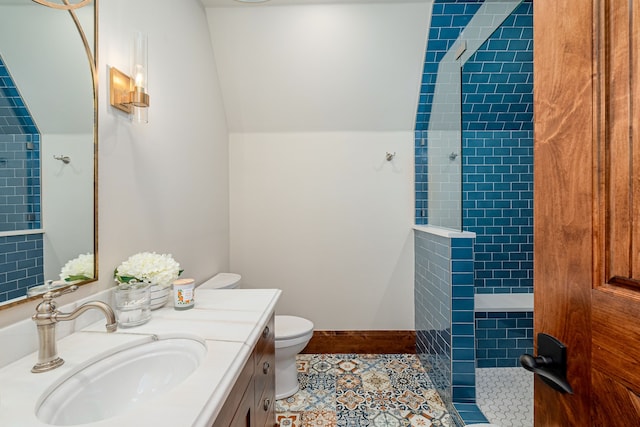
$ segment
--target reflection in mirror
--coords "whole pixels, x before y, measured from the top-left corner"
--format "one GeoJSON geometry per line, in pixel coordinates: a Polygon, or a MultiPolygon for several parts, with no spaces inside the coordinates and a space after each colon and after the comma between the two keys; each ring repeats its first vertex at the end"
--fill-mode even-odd
{"type": "MultiPolygon", "coordinates": [[[[96,1],[89,1],[87,6],[67,11],[41,5],[29,0],[0,0],[0,300],[1,308],[26,299],[28,288],[45,285],[45,281],[68,283],[85,283],[98,277],[94,261],[95,245],[95,157],[97,145],[95,127],[96,109],[93,70],[94,66],[96,1]],[[85,33],[87,47],[74,21],[74,16],[85,33]]],[[[68,2],[62,0],[58,3],[64,7],[68,2]]]]}

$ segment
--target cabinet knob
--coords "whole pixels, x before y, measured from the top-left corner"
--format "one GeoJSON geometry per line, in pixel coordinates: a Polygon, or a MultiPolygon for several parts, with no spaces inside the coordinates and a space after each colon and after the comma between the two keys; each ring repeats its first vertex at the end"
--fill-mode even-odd
{"type": "Polygon", "coordinates": [[[262,336],[263,338],[267,338],[269,336],[270,330],[269,326],[266,326],[263,331],[262,336]]]}
{"type": "Polygon", "coordinates": [[[266,376],[269,372],[270,366],[269,362],[264,362],[263,367],[263,372],[266,376]]]}
{"type": "Polygon", "coordinates": [[[263,407],[264,411],[268,411],[270,406],[270,398],[269,400],[268,398],[264,400],[263,407]]]}

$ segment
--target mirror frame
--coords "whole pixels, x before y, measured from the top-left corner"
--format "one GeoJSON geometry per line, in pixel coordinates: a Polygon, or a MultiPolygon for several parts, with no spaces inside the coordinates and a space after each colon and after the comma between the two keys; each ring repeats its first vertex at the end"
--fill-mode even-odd
{"type": "MultiPolygon", "coordinates": [[[[72,3],[68,0],[61,0],[63,4],[59,4],[45,0],[31,0],[41,6],[68,12],[72,21],[76,27],[84,45],[92,80],[93,86],[93,153],[94,162],[93,169],[93,202],[94,206],[93,213],[93,236],[94,272],[94,278],[81,281],[73,284],[79,286],[94,282],[98,280],[98,161],[98,58],[99,0],[82,0],[78,3],[72,3]],[[93,18],[93,37],[91,41],[93,45],[92,51],[90,43],[87,39],[83,28],[75,13],[75,9],[83,7],[91,3],[94,5],[93,18]]],[[[0,306],[0,311],[13,307],[29,302],[41,299],[41,295],[30,296],[32,297],[27,296],[10,301],[0,306]]],[[[62,288],[73,285],[71,284],[62,288]]]]}

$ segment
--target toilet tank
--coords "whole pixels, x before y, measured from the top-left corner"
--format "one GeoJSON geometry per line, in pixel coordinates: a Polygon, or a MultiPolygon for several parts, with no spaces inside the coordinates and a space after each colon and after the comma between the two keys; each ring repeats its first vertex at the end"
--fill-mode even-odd
{"type": "Polygon", "coordinates": [[[238,288],[240,284],[241,277],[239,274],[231,273],[218,273],[218,274],[202,283],[202,284],[198,286],[198,289],[227,289],[238,288]]]}

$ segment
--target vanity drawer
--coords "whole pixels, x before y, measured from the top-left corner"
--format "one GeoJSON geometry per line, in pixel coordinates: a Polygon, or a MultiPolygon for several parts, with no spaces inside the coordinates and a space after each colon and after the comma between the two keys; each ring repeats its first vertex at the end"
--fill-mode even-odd
{"type": "Polygon", "coordinates": [[[275,396],[275,355],[273,350],[264,354],[256,366],[254,378],[255,384],[256,425],[256,427],[263,427],[270,414],[272,421],[274,416],[273,411],[275,396]]]}
{"type": "Polygon", "coordinates": [[[271,354],[265,354],[260,360],[255,369],[255,395],[257,399],[262,395],[265,389],[270,383],[274,383],[275,377],[275,357],[273,353],[271,354]]]}
{"type": "Polygon", "coordinates": [[[264,330],[263,334],[256,348],[255,358],[256,362],[254,378],[255,400],[255,427],[273,426],[275,422],[275,350],[274,317],[272,316],[264,330]]]}
{"type": "Polygon", "coordinates": [[[211,427],[273,427],[275,423],[275,351],[274,318],[273,313],[257,343],[251,356],[247,361],[231,392],[211,427]]]}
{"type": "Polygon", "coordinates": [[[255,403],[256,407],[255,412],[255,427],[273,427],[275,424],[275,385],[274,381],[269,381],[259,399],[256,399],[255,403]]]}
{"type": "Polygon", "coordinates": [[[268,383],[273,383],[275,379],[275,349],[272,341],[271,345],[267,346],[264,353],[260,356],[260,354],[256,354],[255,379],[255,393],[256,399],[260,397],[268,383]]]}
{"type": "Polygon", "coordinates": [[[274,351],[273,348],[275,340],[275,318],[273,314],[272,315],[264,328],[258,341],[255,347],[255,351],[259,358],[265,353],[274,351]]]}
{"type": "Polygon", "coordinates": [[[254,375],[255,363],[255,354],[254,352],[246,363],[231,392],[227,398],[220,412],[211,427],[228,427],[235,424],[239,420],[247,417],[244,413],[247,407],[252,408],[255,403],[255,397],[253,392],[252,381],[254,375]]]}

